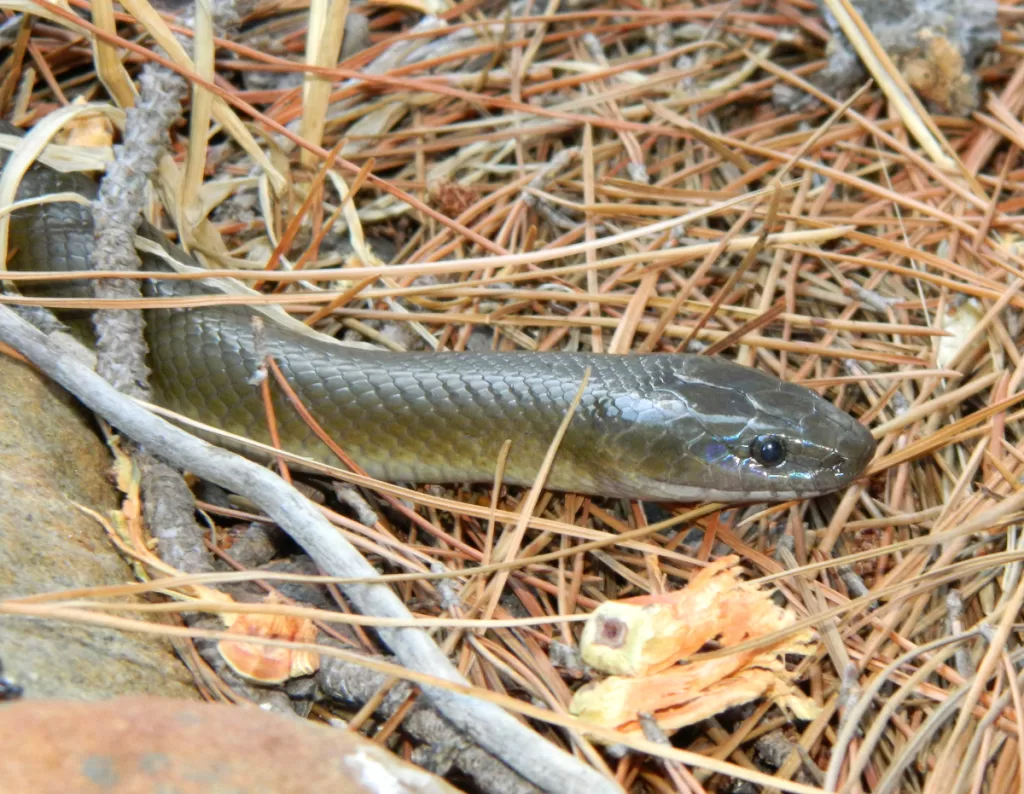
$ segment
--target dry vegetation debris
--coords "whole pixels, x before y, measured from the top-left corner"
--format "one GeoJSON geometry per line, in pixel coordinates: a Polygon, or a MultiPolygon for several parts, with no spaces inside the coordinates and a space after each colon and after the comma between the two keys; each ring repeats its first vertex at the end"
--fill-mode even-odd
{"type": "MultiPolygon", "coordinates": [[[[905,83],[921,88],[928,65],[890,56],[866,27],[856,49],[874,82],[841,101],[816,87],[830,30],[811,1],[640,4],[564,3],[280,3],[256,5],[219,33],[203,13],[187,28],[141,1],[56,4],[2,0],[0,103],[6,116],[28,127],[80,98],[125,105],[141,63],[158,61],[192,83],[188,120],[176,128],[147,210],[212,266],[259,282],[271,300],[325,330],[396,348],[716,352],[821,391],[871,428],[880,445],[867,477],[844,493],[810,502],[712,513],[544,494],[522,522],[523,492],[428,488],[413,491],[339,474],[372,496],[342,496],[314,480],[324,513],[382,572],[406,575],[393,586],[418,617],[442,619],[434,637],[473,684],[534,718],[533,727],[632,791],[744,791],[770,783],[785,791],[1013,791],[1022,786],[1020,616],[1024,453],[1021,403],[1024,260],[1020,254],[1024,76],[1018,4],[998,7],[1001,42],[973,75],[974,51],[926,99],[973,115],[930,114],[905,83]],[[785,696],[808,704],[798,721],[768,698],[704,719],[672,737],[677,748],[621,737],[643,751],[615,756],[590,743],[566,710],[591,671],[573,663],[580,619],[609,601],[683,591],[708,562],[737,554],[746,580],[773,591],[793,618],[748,653],[769,653],[772,680],[795,688],[785,696]],[[812,631],[817,643],[788,658],[771,651],[812,631]],[[336,63],[341,28],[364,44],[336,63]],[[513,566],[475,570],[503,558],[513,566]]],[[[221,495],[204,498],[212,546],[224,561],[259,512],[221,495]]],[[[404,753],[400,708],[376,718],[383,691],[355,713],[323,700],[314,717],[340,716],[404,753]]],[[[193,667],[211,697],[239,698],[197,655],[193,667]]],[[[375,656],[377,639],[356,626],[332,639],[375,656]]],[[[827,2],[847,36],[851,3],[827,2]]]]}

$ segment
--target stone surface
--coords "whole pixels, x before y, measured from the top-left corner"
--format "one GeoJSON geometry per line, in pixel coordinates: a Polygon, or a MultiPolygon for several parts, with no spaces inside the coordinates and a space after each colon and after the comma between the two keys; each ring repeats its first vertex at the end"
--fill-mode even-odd
{"type": "MultiPolygon", "coordinates": [[[[1001,36],[995,0],[853,0],[853,5],[906,80],[919,95],[941,112],[967,116],[979,103],[979,81],[975,69],[982,56],[999,45],[1001,36]]],[[[827,24],[833,34],[829,47],[829,64],[817,78],[821,87],[831,92],[846,92],[864,82],[866,73],[857,54],[822,1],[818,0],[827,24]]]]}
{"type": "MultiPolygon", "coordinates": [[[[0,354],[0,599],[75,588],[125,583],[136,580],[130,568],[109,543],[100,525],[73,506],[75,502],[104,514],[118,505],[117,493],[106,477],[111,458],[89,417],[71,398],[26,366],[0,354]]],[[[148,693],[182,697],[196,697],[190,676],[164,639],[73,624],[0,615],[0,655],[6,675],[25,688],[25,696],[95,699],[133,693],[148,693]]]]}
{"type": "Polygon", "coordinates": [[[136,697],[96,703],[57,701],[21,702],[0,707],[0,790],[52,794],[101,791],[108,794],[301,794],[311,792],[344,792],[348,794],[457,794],[457,790],[436,777],[398,759],[390,751],[353,732],[253,708],[155,698],[136,697]]]}

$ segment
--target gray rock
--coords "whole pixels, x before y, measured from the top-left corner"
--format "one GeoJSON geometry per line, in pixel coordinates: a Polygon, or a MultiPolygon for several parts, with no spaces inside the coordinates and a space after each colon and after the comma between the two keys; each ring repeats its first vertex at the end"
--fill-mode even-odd
{"type": "MultiPolygon", "coordinates": [[[[0,355],[0,550],[0,599],[76,588],[134,582],[132,570],[109,543],[101,526],[73,506],[75,502],[104,514],[119,504],[117,493],[107,478],[111,455],[99,439],[90,418],[70,398],[26,366],[0,355]]],[[[0,615],[0,653],[5,675],[24,688],[26,698],[57,697],[93,700],[124,694],[145,693],[190,698],[197,697],[189,674],[166,641],[154,636],[124,633],[77,624],[0,615]]]]}
{"type": "MultiPolygon", "coordinates": [[[[966,116],[976,107],[979,98],[978,79],[974,70],[983,55],[999,45],[1001,33],[996,14],[998,5],[994,0],[851,0],[880,44],[885,49],[905,78],[921,97],[941,111],[966,116]]],[[[819,76],[819,84],[827,90],[843,93],[864,81],[866,74],[858,57],[833,17],[819,0],[826,22],[834,36],[829,46],[829,65],[819,76]]]]}

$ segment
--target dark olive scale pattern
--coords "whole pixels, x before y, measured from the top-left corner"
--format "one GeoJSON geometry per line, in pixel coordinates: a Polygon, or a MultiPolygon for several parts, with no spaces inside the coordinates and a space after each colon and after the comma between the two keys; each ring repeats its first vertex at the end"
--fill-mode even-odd
{"type": "MultiPolygon", "coordinates": [[[[589,367],[590,380],[556,457],[548,487],[603,496],[686,501],[755,501],[817,495],[846,486],[863,471],[874,451],[873,438],[861,424],[809,390],[720,359],[685,355],[618,356],[564,353],[392,353],[345,347],[325,338],[303,335],[264,317],[260,333],[254,331],[252,309],[234,306],[183,310],[151,310],[146,313],[154,398],[163,406],[221,430],[270,443],[257,377],[264,354],[272,355],[301,399],[333,439],[372,475],[394,482],[492,482],[503,441],[512,440],[505,480],[509,484],[532,485],[547,450],[589,367]],[[780,441],[782,460],[759,462],[751,445],[768,436],[780,441]]],[[[68,203],[51,203],[14,213],[11,226],[12,268],[30,270],[86,270],[93,241],[89,209],[68,203]]],[[[271,389],[282,442],[286,450],[324,462],[338,462],[273,385],[271,389]]],[[[37,165],[25,177],[19,197],[69,190],[93,197],[96,186],[84,175],[63,175],[37,165]]],[[[153,281],[148,294],[176,294],[197,290],[180,282],[153,281]]],[[[167,267],[155,257],[143,256],[145,268],[158,271],[167,267]]]]}
{"type": "MultiPolygon", "coordinates": [[[[552,354],[376,354],[293,337],[289,331],[278,331],[264,340],[263,352],[273,356],[302,401],[341,446],[372,474],[387,480],[428,481],[492,481],[504,439],[512,442],[505,481],[517,484],[531,484],[546,451],[583,380],[588,365],[591,376],[550,480],[553,487],[579,486],[615,488],[612,477],[592,472],[589,459],[601,425],[634,425],[655,418],[653,408],[644,416],[633,396],[639,390],[649,391],[674,376],[673,357],[655,355],[628,363],[619,357],[552,354]]],[[[154,360],[164,362],[154,370],[153,386],[161,403],[191,418],[223,417],[219,427],[269,444],[264,407],[255,378],[260,362],[248,310],[227,307],[197,311],[154,311],[149,314],[149,342],[154,360]]],[[[277,390],[272,388],[280,432],[307,455],[333,464],[336,459],[277,390]]]]}

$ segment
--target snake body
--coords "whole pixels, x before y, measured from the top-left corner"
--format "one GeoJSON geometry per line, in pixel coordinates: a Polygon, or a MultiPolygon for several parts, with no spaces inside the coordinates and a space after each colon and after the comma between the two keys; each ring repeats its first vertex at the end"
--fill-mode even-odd
{"type": "MultiPolygon", "coordinates": [[[[268,353],[321,426],[369,474],[392,482],[492,482],[503,443],[512,441],[503,480],[516,486],[533,484],[547,450],[588,370],[589,380],[556,455],[547,487],[603,496],[686,501],[761,501],[813,496],[843,487],[861,473],[874,451],[873,438],[860,423],[808,389],[717,358],[666,354],[616,356],[580,353],[395,353],[344,347],[268,321],[256,337],[250,309],[238,305],[207,308],[146,310],[154,398],[164,407],[222,430],[270,443],[263,401],[254,377],[268,353]]],[[[86,271],[94,243],[89,208],[61,201],[18,210],[11,216],[12,269],[86,271]]],[[[276,389],[272,389],[282,446],[289,451],[331,464],[338,461],[276,389]]],[[[69,190],[93,197],[96,183],[82,174],[63,174],[37,164],[24,177],[18,198],[69,190]]],[[[154,279],[148,294],[166,294],[196,288],[154,279]]]]}

